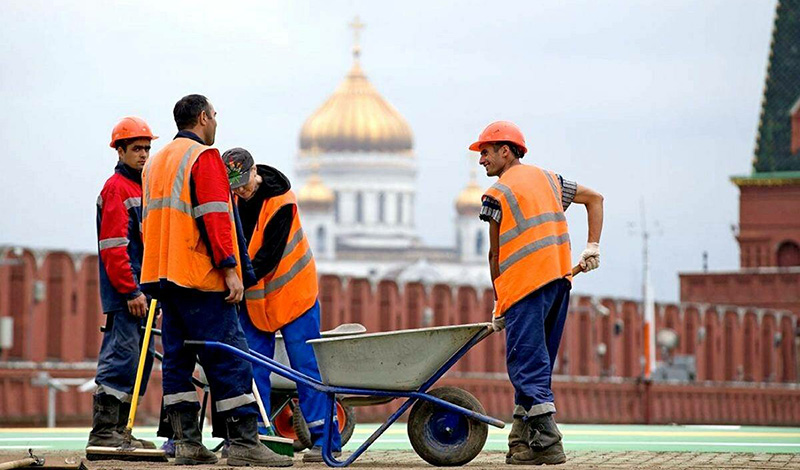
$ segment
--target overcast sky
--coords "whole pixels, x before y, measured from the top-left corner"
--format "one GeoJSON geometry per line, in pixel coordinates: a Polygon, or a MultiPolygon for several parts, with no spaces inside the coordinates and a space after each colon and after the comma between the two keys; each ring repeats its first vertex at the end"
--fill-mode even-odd
{"type": "MultiPolygon", "coordinates": [[[[524,130],[530,151],[524,162],[544,166],[606,195],[601,270],[576,280],[576,292],[640,297],[641,241],[628,225],[639,225],[641,200],[646,205],[649,222],[659,222],[651,245],[656,297],[661,300],[678,299],[678,272],[701,269],[702,251],[708,251],[711,270],[738,268],[738,248],[729,227],[738,220],[738,192],[728,176],[750,172],[775,5],[773,0],[443,2],[439,1],[251,1],[72,1],[2,0],[0,10],[0,244],[95,251],[95,199],[117,158],[108,144],[111,129],[120,117],[131,114],[144,117],[162,138],[153,143],[156,151],[175,133],[171,110],[176,100],[188,93],[205,93],[219,112],[217,147],[245,146],[261,161],[293,173],[299,130],[305,119],[332,93],[351,65],[352,32],[347,25],[357,13],[367,26],[362,35],[362,65],[372,83],[408,120],[414,132],[419,171],[416,223],[426,244],[454,246],[454,217],[453,200],[468,178],[467,147],[487,123],[500,119],[513,120],[524,130]]],[[[585,210],[575,206],[568,211],[575,259],[584,246],[586,235],[585,210]]]]}

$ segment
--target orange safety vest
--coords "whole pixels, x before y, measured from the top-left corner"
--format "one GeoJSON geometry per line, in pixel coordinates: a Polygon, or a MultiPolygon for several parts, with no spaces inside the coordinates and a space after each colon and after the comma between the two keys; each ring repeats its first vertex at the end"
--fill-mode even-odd
{"type": "Polygon", "coordinates": [[[499,237],[499,275],[493,283],[498,297],[495,312],[495,316],[501,316],[512,306],[532,292],[554,280],[564,278],[571,280],[571,255],[568,228],[562,204],[561,186],[555,174],[530,165],[517,165],[508,170],[484,194],[500,202],[502,214],[499,237]]]}
{"type": "Polygon", "coordinates": [[[212,202],[192,208],[190,187],[191,171],[196,160],[208,147],[187,138],[177,138],[148,160],[143,171],[143,206],[142,237],[144,248],[141,277],[141,284],[154,283],[165,280],[186,288],[212,292],[225,292],[227,288],[222,269],[215,268],[206,244],[202,239],[195,219],[206,213],[217,212],[229,212],[231,220],[231,237],[239,276],[241,280],[241,264],[237,247],[236,229],[233,217],[233,208],[230,196],[227,202],[212,202]]]}
{"type": "Polygon", "coordinates": [[[274,332],[293,321],[309,310],[316,301],[318,293],[318,283],[315,263],[309,242],[302,229],[297,210],[296,197],[292,191],[288,191],[282,195],[270,198],[263,203],[255,229],[248,245],[248,252],[252,260],[263,244],[264,231],[268,223],[279,209],[288,204],[293,204],[293,219],[286,246],[277,267],[245,292],[245,296],[248,314],[253,324],[262,331],[274,332]]]}

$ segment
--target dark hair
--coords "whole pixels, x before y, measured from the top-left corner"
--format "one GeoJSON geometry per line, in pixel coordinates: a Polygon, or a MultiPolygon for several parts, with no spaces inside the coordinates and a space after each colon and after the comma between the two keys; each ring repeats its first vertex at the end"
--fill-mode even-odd
{"type": "Polygon", "coordinates": [[[173,114],[178,130],[190,128],[197,124],[199,115],[203,111],[208,111],[209,100],[204,96],[197,94],[192,94],[183,97],[176,103],[173,110],[173,114]]]}
{"type": "Polygon", "coordinates": [[[119,139],[115,141],[115,148],[117,149],[122,148],[123,152],[127,151],[128,146],[132,144],[132,143],[137,140],[141,138],[139,137],[133,137],[135,138],[123,139],[119,139]]]}
{"type": "Polygon", "coordinates": [[[515,158],[520,159],[524,157],[524,153],[522,148],[511,142],[505,141],[493,143],[493,145],[495,152],[499,150],[504,145],[508,146],[515,158]]]}

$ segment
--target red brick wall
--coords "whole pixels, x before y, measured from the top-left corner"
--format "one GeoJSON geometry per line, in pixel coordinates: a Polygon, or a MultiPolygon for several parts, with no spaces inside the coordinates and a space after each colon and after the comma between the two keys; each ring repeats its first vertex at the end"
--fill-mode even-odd
{"type": "Polygon", "coordinates": [[[764,268],[760,269],[747,269],[737,272],[709,273],[680,273],[680,298],[682,302],[698,302],[716,304],[758,307],[780,310],[788,310],[800,315],[800,268],[764,268]]]}
{"type": "MultiPolygon", "coordinates": [[[[33,389],[29,382],[31,371],[46,361],[67,365],[95,359],[100,342],[99,326],[103,321],[97,293],[97,256],[91,255],[77,256],[62,252],[35,252],[24,250],[0,250],[0,315],[14,317],[14,347],[0,354],[0,361],[11,361],[29,371],[20,377],[18,370],[0,369],[6,380],[0,387],[0,423],[44,419],[43,389],[33,389]],[[20,411],[13,411],[17,393],[29,397],[20,411]]],[[[681,338],[677,353],[696,355],[698,381],[797,382],[797,346],[794,333],[798,320],[787,312],[756,307],[718,307],[710,303],[659,304],[655,326],[674,328],[681,338]]],[[[490,289],[477,291],[471,286],[400,284],[387,280],[376,282],[325,275],[320,278],[323,329],[330,329],[341,323],[362,322],[370,332],[485,321],[490,318],[494,295],[490,289]]],[[[601,407],[602,400],[629,400],[630,387],[613,385],[641,376],[642,318],[639,302],[621,299],[596,299],[574,294],[555,371],[558,376],[588,379],[611,395],[589,394],[576,384],[572,389],[577,400],[575,407],[601,407]]],[[[451,373],[472,377],[494,377],[479,394],[488,401],[494,413],[507,413],[509,400],[503,334],[491,336],[466,355],[451,373]]],[[[779,307],[800,298],[800,270],[770,277],[701,279],[702,284],[719,290],[721,302],[728,305],[736,298],[765,291],[779,307]]],[[[59,412],[69,419],[87,416],[90,396],[72,391],[59,397],[59,412]]],[[[155,384],[148,393],[148,402],[159,403],[160,387],[155,384]]],[[[682,279],[682,294],[690,294],[697,285],[684,285],[685,275],[682,279]]],[[[81,376],[91,377],[93,371],[84,369],[81,376]]],[[[63,371],[49,369],[55,377],[63,371]]]]}
{"type": "Polygon", "coordinates": [[[797,216],[800,211],[800,185],[785,185],[740,186],[740,211],[738,240],[740,247],[740,264],[742,268],[778,266],[778,252],[782,244],[789,242],[800,246],[800,220],[797,216]]]}

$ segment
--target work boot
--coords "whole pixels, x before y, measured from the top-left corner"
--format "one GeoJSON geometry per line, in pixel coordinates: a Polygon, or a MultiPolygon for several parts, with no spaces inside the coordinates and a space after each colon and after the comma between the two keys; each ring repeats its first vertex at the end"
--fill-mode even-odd
{"type": "Polygon", "coordinates": [[[562,436],[557,427],[552,413],[527,418],[525,422],[527,434],[527,441],[529,449],[525,451],[513,454],[509,463],[516,465],[525,465],[560,464],[566,462],[566,457],[561,442],[562,436]]]}
{"type": "MultiPolygon", "coordinates": [[[[121,402],[113,396],[106,394],[93,395],[93,426],[89,436],[87,447],[93,446],[118,448],[124,444],[123,434],[119,433],[117,427],[121,402]]],[[[132,447],[141,448],[141,443],[130,442],[132,447]]]]}
{"type": "MultiPolygon", "coordinates": [[[[309,449],[304,453],[303,458],[303,463],[317,463],[324,462],[322,455],[322,446],[316,445],[309,449]]],[[[341,451],[335,451],[331,453],[335,457],[341,457],[341,451]]]]}
{"type": "Polygon", "coordinates": [[[526,427],[522,417],[518,416],[514,416],[512,426],[508,436],[508,447],[509,449],[506,455],[506,464],[510,464],[512,456],[517,453],[527,451],[529,448],[525,435],[526,427]]]}
{"type": "Polygon", "coordinates": [[[230,444],[227,461],[228,466],[253,466],[276,467],[288,467],[293,465],[292,458],[278,454],[269,449],[258,440],[257,427],[257,420],[255,415],[248,415],[244,416],[231,416],[226,419],[226,426],[230,444]]]}
{"type": "Polygon", "coordinates": [[[175,452],[175,464],[182,465],[215,464],[218,460],[217,456],[206,448],[202,443],[202,434],[199,428],[198,421],[198,414],[196,410],[189,411],[185,410],[169,411],[169,417],[174,432],[175,452]]]}
{"type": "MultiPolygon", "coordinates": [[[[119,407],[119,416],[117,426],[117,432],[124,437],[126,431],[127,423],[131,407],[131,403],[122,402],[119,407]]],[[[156,445],[152,442],[144,439],[139,439],[132,435],[131,438],[131,445],[136,446],[135,442],[138,442],[141,447],[145,449],[156,449],[156,445]]]]}

